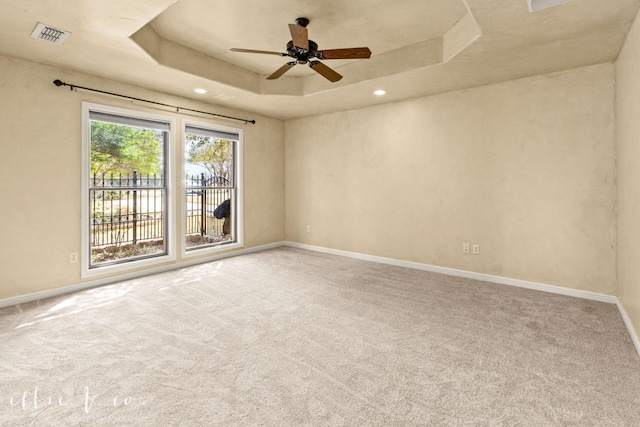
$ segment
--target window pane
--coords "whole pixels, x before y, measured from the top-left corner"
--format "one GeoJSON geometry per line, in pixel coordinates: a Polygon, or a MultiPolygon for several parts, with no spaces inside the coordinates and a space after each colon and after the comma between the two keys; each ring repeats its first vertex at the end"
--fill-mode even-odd
{"type": "MultiPolygon", "coordinates": [[[[89,181],[91,267],[95,267],[166,254],[167,250],[165,237],[167,208],[164,155],[168,139],[168,133],[162,130],[145,128],[122,124],[127,123],[126,116],[114,123],[91,120],[90,172],[89,181]]],[[[131,119],[130,123],[135,123],[135,119],[131,119]]]]}
{"type": "Polygon", "coordinates": [[[236,203],[235,172],[235,149],[236,141],[218,137],[221,135],[234,136],[234,134],[220,132],[213,130],[187,127],[185,142],[185,158],[186,224],[186,246],[188,250],[234,242],[236,241],[235,210],[236,203]]]}

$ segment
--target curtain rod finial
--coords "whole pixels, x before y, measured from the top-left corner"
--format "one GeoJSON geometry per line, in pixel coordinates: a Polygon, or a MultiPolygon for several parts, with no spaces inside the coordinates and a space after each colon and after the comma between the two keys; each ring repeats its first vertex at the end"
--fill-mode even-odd
{"type": "Polygon", "coordinates": [[[64,82],[60,81],[62,80],[57,79],[52,82],[57,86],[61,86],[64,85],[64,82]]]}

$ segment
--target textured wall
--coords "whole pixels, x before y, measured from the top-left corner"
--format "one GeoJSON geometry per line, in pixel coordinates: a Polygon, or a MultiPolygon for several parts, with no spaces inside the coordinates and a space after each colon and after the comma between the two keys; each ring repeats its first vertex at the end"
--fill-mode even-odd
{"type": "Polygon", "coordinates": [[[640,331],[640,167],[640,24],[637,18],[616,63],[617,75],[617,129],[618,153],[618,296],[634,325],[636,331],[640,331]]]}
{"type": "MultiPolygon", "coordinates": [[[[286,240],[608,293],[615,293],[614,136],[613,104],[614,100],[613,67],[607,64],[364,109],[286,122],[286,164],[283,160],[285,127],[280,121],[257,117],[258,125],[237,125],[245,131],[245,246],[249,247],[282,240],[286,205],[286,240]],[[461,242],[480,243],[481,255],[462,255],[461,242]],[[286,204],[283,186],[286,171],[286,204]]],[[[132,108],[130,103],[84,92],[71,93],[50,83],[57,78],[88,86],[202,108],[212,108],[120,83],[0,56],[1,129],[0,152],[0,299],[81,282],[78,265],[68,263],[68,253],[80,251],[80,164],[81,100],[132,108]]],[[[630,312],[637,313],[638,287],[624,287],[623,296],[630,312]]],[[[232,115],[245,113],[214,107],[215,111],[232,115]]]]}
{"type": "Polygon", "coordinates": [[[357,110],[285,122],[286,239],[297,242],[611,294],[615,293],[615,164],[614,69],[611,63],[357,110]],[[480,243],[481,255],[463,255],[462,242],[480,243]]]}
{"type": "MultiPolygon", "coordinates": [[[[51,82],[57,78],[80,85],[228,115],[256,118],[257,125],[245,125],[240,122],[218,121],[223,125],[244,128],[244,176],[245,248],[283,240],[284,224],[284,124],[279,121],[182,99],[95,77],[70,72],[25,61],[0,57],[0,110],[0,213],[0,299],[81,282],[79,264],[69,264],[69,253],[80,251],[81,101],[87,101],[133,109],[148,110],[144,105],[133,105],[127,101],[81,91],[71,94],[68,88],[57,88],[51,82]]],[[[195,120],[216,123],[214,119],[198,118],[195,120]]],[[[195,118],[169,112],[168,116],[195,118]]],[[[182,208],[180,199],[176,207],[180,213],[182,208]]],[[[177,230],[181,230],[180,215],[177,230]]]]}

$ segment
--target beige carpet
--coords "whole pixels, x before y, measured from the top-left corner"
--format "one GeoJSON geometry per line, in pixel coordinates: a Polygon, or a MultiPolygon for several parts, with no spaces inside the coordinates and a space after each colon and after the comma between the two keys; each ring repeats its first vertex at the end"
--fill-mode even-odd
{"type": "Polygon", "coordinates": [[[0,310],[0,426],[458,426],[640,426],[640,361],[614,305],[400,268],[288,248],[281,248],[0,310]]]}

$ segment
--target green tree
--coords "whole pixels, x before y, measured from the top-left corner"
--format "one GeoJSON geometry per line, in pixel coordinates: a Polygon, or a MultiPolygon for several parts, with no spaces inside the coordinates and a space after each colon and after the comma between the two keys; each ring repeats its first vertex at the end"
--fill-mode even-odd
{"type": "Polygon", "coordinates": [[[228,140],[220,139],[192,134],[187,134],[186,138],[187,144],[187,158],[190,163],[202,166],[213,176],[219,176],[231,181],[232,167],[232,143],[228,140]]]}
{"type": "Polygon", "coordinates": [[[162,132],[109,123],[93,121],[91,125],[91,174],[130,174],[135,170],[142,174],[154,174],[162,171],[163,145],[162,132]]]}

